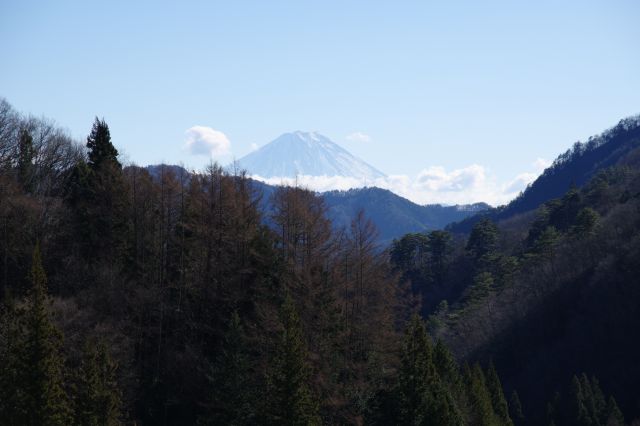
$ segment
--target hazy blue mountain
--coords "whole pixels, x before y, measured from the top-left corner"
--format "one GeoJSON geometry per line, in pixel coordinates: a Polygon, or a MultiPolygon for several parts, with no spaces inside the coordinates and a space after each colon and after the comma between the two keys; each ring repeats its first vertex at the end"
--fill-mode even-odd
{"type": "MultiPolygon", "coordinates": [[[[462,220],[479,212],[488,210],[490,206],[484,203],[479,203],[467,205],[445,206],[437,204],[427,205],[419,205],[388,190],[375,187],[367,187],[342,191],[331,191],[317,194],[325,200],[328,215],[336,228],[348,228],[354,216],[362,209],[377,227],[379,232],[379,243],[384,244],[390,243],[394,238],[398,238],[407,233],[420,232],[443,228],[450,223],[462,220]]],[[[264,214],[265,222],[269,223],[271,209],[270,200],[277,187],[253,179],[253,185],[260,199],[260,207],[264,214]]],[[[162,173],[172,172],[177,176],[183,175],[186,182],[190,173],[180,166],[170,165],[153,165],[145,167],[155,179],[160,179],[162,173]]]]}
{"type": "Polygon", "coordinates": [[[427,205],[418,205],[388,190],[374,187],[354,189],[346,191],[332,191],[321,194],[325,200],[329,216],[335,225],[349,227],[353,218],[361,208],[377,227],[379,231],[379,242],[387,243],[407,233],[422,232],[437,229],[443,229],[447,224],[461,220],[489,208],[488,204],[480,203],[465,205],[445,206],[437,204],[427,205]]]}
{"type": "Polygon", "coordinates": [[[621,120],[617,125],[599,135],[591,137],[584,143],[576,142],[571,149],[557,157],[553,164],[515,199],[506,205],[488,210],[480,215],[473,216],[459,223],[450,225],[448,229],[454,232],[469,232],[474,224],[482,217],[487,216],[494,221],[500,221],[535,209],[540,205],[547,201],[561,196],[573,185],[580,187],[587,182],[601,170],[621,162],[629,152],[640,146],[640,115],[621,120]]]}
{"type": "Polygon", "coordinates": [[[377,178],[384,177],[383,173],[350,153],[326,137],[316,132],[305,132],[298,131],[291,133],[286,133],[266,145],[238,160],[239,168],[247,170],[250,175],[257,175],[265,178],[280,177],[294,178],[299,175],[324,176],[337,176],[357,178],[372,181],[377,178]]]}

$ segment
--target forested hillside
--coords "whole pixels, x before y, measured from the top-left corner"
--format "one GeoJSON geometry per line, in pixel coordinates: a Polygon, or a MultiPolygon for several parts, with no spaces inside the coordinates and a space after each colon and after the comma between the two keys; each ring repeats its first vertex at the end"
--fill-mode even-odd
{"type": "Polygon", "coordinates": [[[363,211],[355,212],[347,228],[332,226],[324,199],[301,188],[273,187],[266,211],[260,192],[242,171],[231,175],[215,164],[195,175],[174,167],[123,167],[106,122],[96,118],[85,142],[79,145],[49,121],[22,116],[0,100],[0,420],[7,425],[192,425],[315,425],[319,424],[426,425],[620,425],[640,416],[637,330],[640,300],[637,284],[640,232],[640,155],[634,150],[584,186],[542,205],[534,217],[523,216],[497,225],[486,219],[477,223],[468,238],[443,231],[408,234],[386,248],[378,245],[376,228],[363,211]]]}
{"type": "Polygon", "coordinates": [[[531,216],[522,216],[496,224],[485,218],[475,224],[468,238],[455,240],[446,231],[408,235],[395,242],[391,252],[392,260],[403,281],[411,284],[424,299],[423,312],[434,335],[444,340],[459,360],[493,360],[507,390],[518,392],[526,424],[609,424],[608,416],[620,409],[632,420],[640,415],[639,383],[640,371],[636,361],[640,355],[640,289],[637,278],[640,273],[640,151],[636,149],[621,159],[616,167],[603,170],[581,189],[572,188],[561,197],[547,201],[531,216]]]}
{"type": "MultiPolygon", "coordinates": [[[[390,244],[393,240],[408,233],[421,232],[443,228],[450,223],[462,220],[490,208],[487,203],[477,203],[465,205],[454,205],[450,206],[437,204],[419,205],[388,190],[375,187],[353,188],[346,191],[331,191],[315,193],[323,199],[333,229],[338,230],[349,228],[352,218],[361,210],[366,211],[368,217],[373,223],[378,231],[376,241],[381,247],[390,244]]],[[[273,211],[272,197],[277,187],[252,178],[251,184],[255,191],[255,196],[258,203],[257,208],[262,210],[264,222],[272,226],[271,215],[273,211]]],[[[188,180],[193,173],[180,166],[174,165],[152,165],[144,167],[154,179],[159,179],[162,173],[168,170],[177,175],[182,175],[188,180]]],[[[234,171],[227,167],[227,171],[231,174],[238,173],[238,169],[234,171]]]]}
{"type": "Polygon", "coordinates": [[[49,121],[20,116],[4,100],[0,104],[0,297],[0,420],[7,425],[224,424],[308,425],[313,424],[468,424],[484,421],[511,425],[499,380],[489,364],[460,369],[443,343],[433,344],[420,318],[414,315],[414,299],[390,268],[388,253],[376,245],[376,230],[363,212],[356,213],[347,229],[335,230],[328,219],[322,198],[300,188],[278,187],[271,196],[268,227],[251,181],[244,174],[229,175],[215,164],[195,176],[167,166],[150,171],[136,166],[122,167],[105,120],[95,119],[84,146],[76,143],[49,121]]]}
{"type": "Polygon", "coordinates": [[[484,217],[490,218],[494,222],[507,219],[512,217],[535,209],[540,205],[548,200],[562,196],[572,185],[580,187],[594,177],[599,171],[612,166],[619,162],[633,150],[640,145],[640,116],[634,116],[623,119],[615,126],[599,135],[591,137],[584,143],[577,142],[564,153],[557,157],[551,166],[531,184],[515,199],[505,206],[498,207],[468,218],[456,224],[452,224],[447,228],[452,232],[469,232],[474,224],[484,217]]]}
{"type": "Polygon", "coordinates": [[[381,244],[390,244],[394,238],[398,238],[407,233],[428,231],[443,228],[450,223],[462,220],[479,212],[489,209],[489,205],[482,203],[463,205],[444,206],[436,204],[426,205],[419,205],[399,196],[388,190],[374,187],[369,187],[342,191],[330,191],[321,194],[328,208],[328,213],[333,223],[339,226],[347,226],[351,217],[360,210],[364,210],[378,229],[380,234],[379,239],[381,244]]]}

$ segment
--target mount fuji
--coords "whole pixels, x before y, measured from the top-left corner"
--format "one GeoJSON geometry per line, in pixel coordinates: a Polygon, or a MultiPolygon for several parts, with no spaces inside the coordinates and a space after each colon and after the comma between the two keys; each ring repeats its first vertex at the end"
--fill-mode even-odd
{"type": "Polygon", "coordinates": [[[297,131],[290,133],[286,133],[255,151],[241,158],[237,162],[239,167],[246,170],[250,175],[265,178],[294,178],[301,175],[316,176],[337,176],[354,178],[365,181],[373,181],[378,178],[384,178],[385,174],[350,153],[326,137],[316,132],[307,132],[297,131]]]}

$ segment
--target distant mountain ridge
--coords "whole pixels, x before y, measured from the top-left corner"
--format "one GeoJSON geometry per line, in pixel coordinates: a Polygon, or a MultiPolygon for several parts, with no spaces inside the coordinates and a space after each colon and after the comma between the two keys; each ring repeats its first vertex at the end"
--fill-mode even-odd
{"type": "MultiPolygon", "coordinates": [[[[335,228],[348,228],[358,211],[362,209],[367,217],[375,224],[378,231],[378,242],[383,246],[408,233],[424,232],[437,229],[443,229],[448,224],[461,220],[490,208],[487,203],[478,203],[466,205],[443,206],[438,204],[426,205],[419,205],[388,190],[375,187],[353,188],[346,191],[330,191],[317,194],[324,199],[328,217],[335,228]]],[[[260,181],[254,181],[254,186],[262,196],[261,205],[262,210],[268,214],[270,210],[270,197],[277,188],[260,181]]]]}
{"type": "MultiPolygon", "coordinates": [[[[459,221],[491,207],[485,203],[478,203],[466,205],[443,206],[438,204],[424,205],[419,205],[388,190],[375,187],[354,188],[346,191],[331,191],[317,194],[324,199],[327,210],[327,215],[336,228],[348,228],[359,210],[364,210],[366,215],[375,224],[379,231],[378,242],[382,245],[386,245],[394,239],[409,233],[423,232],[438,229],[443,229],[448,223],[459,221]]],[[[260,208],[265,214],[265,221],[269,222],[269,215],[271,211],[270,199],[277,187],[254,179],[252,184],[260,197],[260,208]]],[[[174,165],[153,165],[145,167],[154,179],[160,179],[163,173],[171,172],[177,176],[182,176],[186,183],[190,178],[191,174],[182,167],[174,165]]]]}
{"type": "Polygon", "coordinates": [[[284,134],[253,152],[236,161],[240,169],[245,169],[250,175],[265,178],[294,178],[299,175],[320,176],[337,176],[353,178],[373,182],[375,179],[385,177],[385,174],[362,160],[356,157],[326,137],[316,132],[307,132],[297,131],[284,134]]]}
{"type": "Polygon", "coordinates": [[[321,194],[327,206],[330,219],[336,224],[348,227],[352,219],[361,208],[378,228],[380,243],[385,244],[408,233],[424,232],[437,229],[443,229],[447,224],[461,220],[482,211],[487,210],[490,206],[485,203],[479,203],[464,205],[445,206],[437,204],[427,205],[419,205],[388,190],[375,187],[369,187],[340,191],[330,191],[321,194]]]}

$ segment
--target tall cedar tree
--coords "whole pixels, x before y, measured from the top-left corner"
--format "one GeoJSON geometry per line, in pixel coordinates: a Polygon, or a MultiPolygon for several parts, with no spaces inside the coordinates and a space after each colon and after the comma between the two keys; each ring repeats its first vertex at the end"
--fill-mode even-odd
{"type": "Polygon", "coordinates": [[[590,380],[584,373],[579,376],[574,375],[571,382],[568,398],[564,398],[558,393],[548,405],[548,419],[556,425],[587,426],[624,426],[624,417],[612,395],[607,400],[599,385],[598,380],[593,376],[590,380]]]}
{"type": "Polygon", "coordinates": [[[32,268],[30,276],[32,288],[25,314],[25,333],[21,356],[24,361],[24,370],[20,374],[17,392],[23,393],[24,419],[24,424],[31,425],[68,425],[71,421],[71,412],[67,395],[63,387],[64,379],[64,366],[61,353],[62,335],[52,323],[48,309],[49,301],[46,284],[47,280],[41,261],[39,245],[36,245],[33,254],[32,268]]]}
{"type": "Polygon", "coordinates": [[[619,408],[615,399],[613,396],[610,396],[607,403],[606,414],[607,412],[606,421],[606,426],[624,426],[625,423],[623,414],[619,408]]]}
{"type": "Polygon", "coordinates": [[[398,384],[398,399],[400,406],[400,424],[409,425],[462,425],[462,420],[452,397],[448,390],[442,383],[437,373],[433,360],[433,348],[422,321],[415,313],[411,319],[405,334],[398,384]]]}
{"type": "Polygon", "coordinates": [[[490,361],[486,376],[486,382],[491,398],[493,409],[498,417],[502,425],[507,426],[513,426],[513,422],[509,415],[509,408],[503,392],[503,388],[493,362],[490,361]]]}
{"type": "Polygon", "coordinates": [[[524,424],[523,423],[525,419],[522,409],[522,405],[518,394],[516,390],[513,390],[510,397],[509,404],[509,410],[510,416],[513,420],[516,425],[524,424]]]}
{"type": "Polygon", "coordinates": [[[487,388],[484,374],[479,364],[476,363],[472,368],[467,365],[463,368],[468,398],[470,405],[470,423],[479,426],[495,426],[500,424],[499,420],[494,412],[490,394],[487,388]]]}
{"type": "Polygon", "coordinates": [[[109,163],[121,168],[121,165],[117,159],[118,153],[117,149],[112,145],[109,128],[105,120],[101,120],[96,117],[90,135],[88,136],[86,146],[89,150],[88,157],[88,165],[94,170],[99,170],[104,164],[109,163]]]}
{"type": "Polygon", "coordinates": [[[216,359],[209,377],[210,385],[210,398],[206,405],[207,413],[198,420],[200,425],[226,425],[235,426],[255,424],[255,402],[253,393],[254,387],[252,383],[247,342],[238,313],[234,312],[229,323],[229,327],[224,339],[222,352],[216,359]]]}
{"type": "Polygon", "coordinates": [[[442,340],[438,339],[434,348],[434,365],[439,376],[448,389],[451,395],[455,397],[459,407],[462,406],[463,394],[463,383],[459,368],[453,356],[442,340]]]}
{"type": "Polygon", "coordinates": [[[299,426],[318,425],[322,423],[318,413],[318,404],[311,392],[308,383],[311,371],[307,363],[307,351],[299,318],[291,298],[287,296],[281,308],[281,323],[283,328],[282,333],[267,380],[268,386],[266,398],[265,417],[266,423],[272,425],[299,426]]]}
{"type": "Polygon", "coordinates": [[[117,158],[118,152],[112,143],[108,126],[106,121],[96,118],[90,134],[87,139],[88,157],[88,162],[79,161],[72,171],[69,184],[69,194],[67,199],[74,213],[75,228],[82,241],[80,252],[85,256],[92,256],[91,261],[98,257],[105,257],[111,261],[116,260],[124,254],[127,229],[125,213],[127,204],[126,187],[122,173],[122,167],[117,158]]]}
{"type": "Polygon", "coordinates": [[[78,425],[89,426],[113,426],[121,424],[121,394],[117,381],[117,364],[111,357],[105,344],[101,342],[96,345],[88,341],[85,347],[84,356],[78,371],[75,405],[75,420],[78,425]]]}

